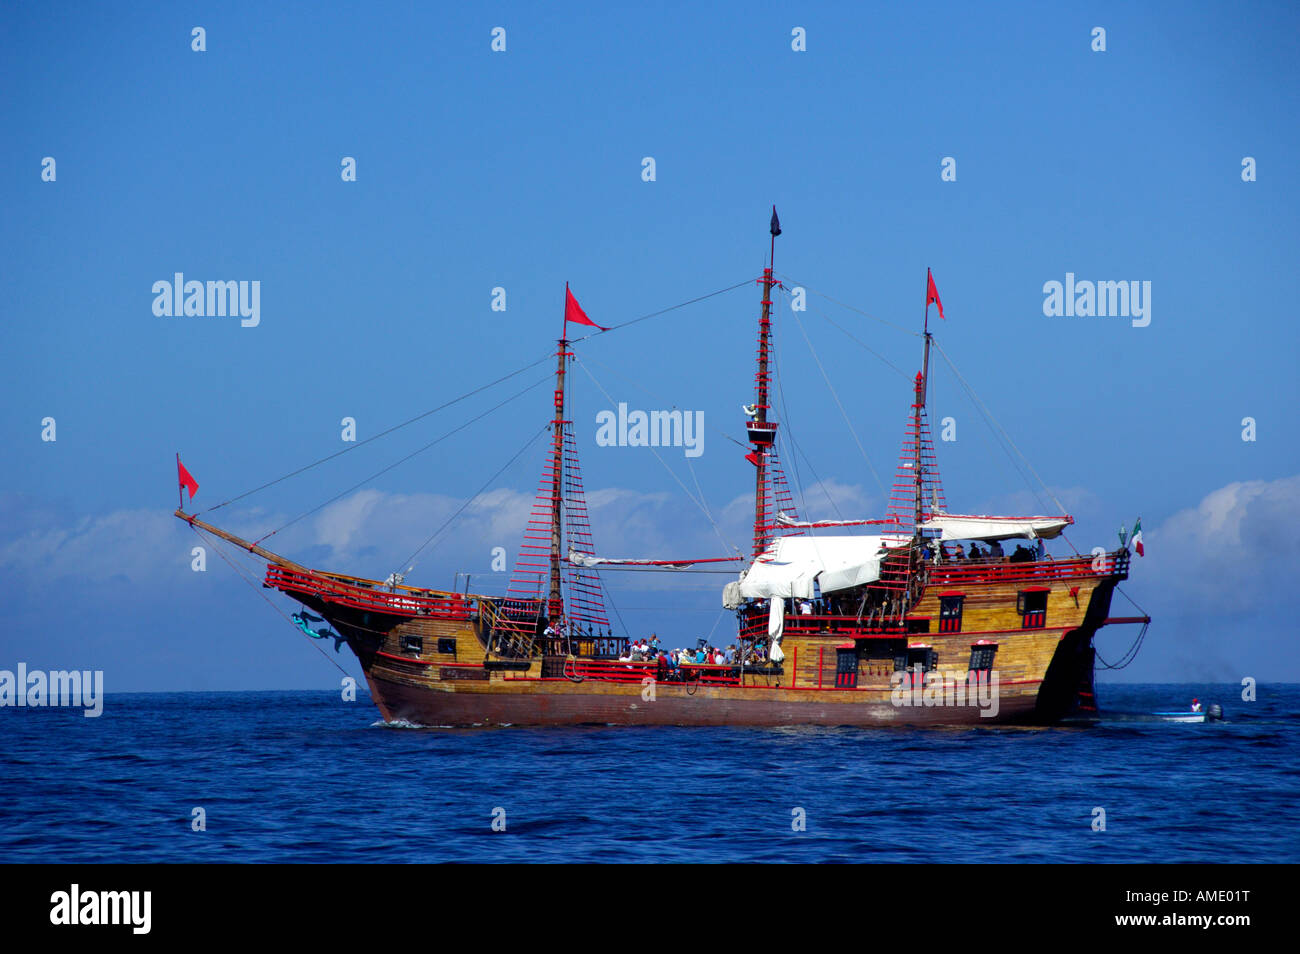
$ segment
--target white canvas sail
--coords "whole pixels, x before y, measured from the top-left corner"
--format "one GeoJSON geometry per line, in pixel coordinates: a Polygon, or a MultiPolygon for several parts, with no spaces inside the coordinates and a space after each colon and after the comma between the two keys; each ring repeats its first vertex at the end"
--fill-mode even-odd
{"type": "Polygon", "coordinates": [[[1072,524],[1074,520],[1069,515],[1016,517],[1006,516],[935,514],[931,520],[920,525],[922,529],[941,531],[941,541],[964,540],[976,540],[989,541],[1023,537],[1052,539],[1060,535],[1064,528],[1072,524]]]}
{"type": "Polygon", "coordinates": [[[904,545],[906,541],[875,535],[864,536],[780,537],[748,570],[740,581],[739,594],[746,599],[808,599],[813,597],[815,581],[824,594],[873,582],[879,578],[881,561],[888,547],[904,545]]]}

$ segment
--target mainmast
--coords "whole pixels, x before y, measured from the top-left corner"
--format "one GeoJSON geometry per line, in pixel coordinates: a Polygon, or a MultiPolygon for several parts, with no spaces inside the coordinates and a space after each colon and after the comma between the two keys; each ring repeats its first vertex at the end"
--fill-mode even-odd
{"type": "Polygon", "coordinates": [[[770,375],[769,370],[771,315],[775,237],[781,234],[779,219],[773,205],[770,229],[771,241],[770,245],[769,264],[764,270],[762,279],[763,291],[759,329],[758,358],[758,370],[756,376],[756,401],[752,408],[747,426],[748,438],[755,448],[748,457],[756,466],[754,538],[753,543],[755,557],[759,556],[767,546],[770,524],[766,497],[767,483],[767,451],[774,443],[778,423],[768,420],[770,375]]]}
{"type": "Polygon", "coordinates": [[[567,350],[567,316],[564,335],[558,342],[557,355],[556,386],[554,391],[553,452],[552,459],[550,577],[548,616],[554,618],[563,614],[563,597],[561,579],[563,540],[562,512],[563,504],[564,429],[566,425],[565,416],[565,382],[567,350]]]}

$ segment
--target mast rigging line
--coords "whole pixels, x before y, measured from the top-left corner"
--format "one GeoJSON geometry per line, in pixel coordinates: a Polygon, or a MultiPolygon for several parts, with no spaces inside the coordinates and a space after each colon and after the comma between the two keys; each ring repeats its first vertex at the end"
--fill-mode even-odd
{"type": "Polygon", "coordinates": [[[743,281],[733,285],[668,307],[615,325],[598,332],[593,332],[576,339],[570,339],[570,346],[596,336],[625,328],[629,326],[717,296],[749,285],[754,280],[748,278],[743,281]]]}
{"type": "MultiPolygon", "coordinates": [[[[809,313],[817,316],[829,323],[854,342],[880,361],[887,367],[906,380],[910,380],[910,375],[898,367],[873,348],[854,335],[828,315],[820,311],[810,309],[809,313]]],[[[778,287],[787,295],[791,295],[790,291],[782,285],[778,287]]]]}
{"type": "Polygon", "coordinates": [[[386,436],[519,375],[554,357],[549,351],[546,355],[510,373],[461,395],[436,407],[386,429],[364,440],[351,444],[347,447],[252,489],[216,504],[195,514],[196,517],[209,513],[303,473],[311,469],[386,436]]]}
{"type": "MultiPolygon", "coordinates": [[[[662,465],[675,480],[689,499],[699,508],[711,525],[725,548],[738,554],[742,552],[725,538],[718,523],[714,520],[707,506],[694,496],[670,466],[664,461],[657,448],[650,446],[649,448],[662,465]]],[[[586,364],[574,354],[572,359],[593,382],[613,408],[617,408],[617,403],[603,386],[594,376],[586,364]]]]}
{"type": "MultiPolygon", "coordinates": [[[[781,446],[785,444],[793,431],[792,419],[784,392],[783,379],[780,362],[780,351],[773,339],[772,354],[772,362],[775,370],[774,377],[776,388],[777,409],[780,415],[779,419],[785,426],[776,438],[779,455],[781,446]]],[[[799,495],[799,507],[805,515],[809,515],[803,483],[799,472],[797,446],[791,457],[790,462],[793,479],[799,495]]],[[[793,438],[787,442],[793,446],[793,438]]]]}
{"type": "MultiPolygon", "coordinates": [[[[204,533],[197,527],[190,523],[191,528],[199,538],[212,547],[219,557],[231,567],[242,580],[250,586],[269,606],[289,623],[294,629],[298,630],[292,619],[263,592],[261,586],[250,579],[241,568],[226,556],[218,539],[204,533]]],[[[309,639],[309,643],[329,662],[345,676],[351,675],[314,640],[309,639]]],[[[304,633],[303,638],[307,638],[304,633]]]]}
{"type": "Polygon", "coordinates": [[[839,410],[873,477],[880,488],[883,496],[888,499],[890,495],[886,489],[864,448],[839,397],[806,332],[797,312],[793,312],[796,323],[839,410]]]}
{"type": "Polygon", "coordinates": [[[843,520],[843,516],[812,462],[802,450],[794,435],[794,429],[791,425],[787,399],[784,394],[782,374],[778,351],[774,347],[773,352],[774,364],[776,368],[776,381],[782,419],[786,425],[778,436],[778,442],[788,442],[794,452],[791,459],[795,479],[799,489],[800,504],[806,516],[811,517],[811,512],[807,506],[805,489],[798,471],[798,458],[802,457],[832,509],[843,520]]]}
{"type": "Polygon", "coordinates": [[[414,451],[308,511],[300,514],[281,526],[265,534],[253,542],[257,546],[270,537],[327,506],[433,447],[442,441],[484,418],[543,384],[551,381],[552,376],[549,372],[547,375],[476,416],[468,420],[414,451]]]}
{"type": "Polygon", "coordinates": [[[976,403],[977,407],[998,429],[1007,443],[1017,454],[1048,496],[1059,509],[1060,514],[1068,512],[1059,499],[1051,491],[1006,431],[962,376],[944,350],[937,341],[933,341],[933,345],[944,359],[958,380],[976,403]]]}
{"type": "MultiPolygon", "coordinates": [[[[584,360],[593,362],[643,392],[648,396],[674,410],[679,409],[676,403],[670,401],[624,374],[614,367],[588,354],[584,360]]],[[[745,450],[749,451],[749,446],[729,434],[717,426],[706,422],[706,426],[711,432],[745,450]]]]}
{"type": "Polygon", "coordinates": [[[398,565],[394,572],[400,572],[402,565],[410,565],[417,556],[470,506],[509,468],[523,455],[552,424],[548,421],[499,469],[454,513],[425,541],[409,556],[398,565]]]}
{"type": "Polygon", "coordinates": [[[868,318],[915,337],[923,337],[923,334],[919,334],[903,326],[878,317],[855,307],[847,304],[809,287],[791,276],[778,272],[780,278],[802,287],[807,291],[864,317],[868,318]]]}

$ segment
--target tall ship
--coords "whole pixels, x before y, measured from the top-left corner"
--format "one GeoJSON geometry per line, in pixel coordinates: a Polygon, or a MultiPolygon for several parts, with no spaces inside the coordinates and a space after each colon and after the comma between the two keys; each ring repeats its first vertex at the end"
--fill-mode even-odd
{"type": "MultiPolygon", "coordinates": [[[[746,553],[692,560],[663,555],[620,559],[599,556],[585,498],[568,398],[568,376],[574,355],[569,322],[592,325],[566,287],[565,324],[554,355],[556,383],[546,412],[550,434],[537,496],[505,596],[413,586],[396,573],[383,582],[303,565],[184,511],[184,501],[174,514],[189,525],[265,561],[263,585],[301,604],[291,619],[310,636],[331,636],[355,654],[383,719],[425,726],[650,725],[855,726],[933,724],[1051,723],[1096,713],[1094,637],[1107,624],[1150,624],[1148,616],[1111,617],[1112,596],[1131,568],[1125,537],[1116,550],[1052,555],[1047,548],[1074,520],[1069,514],[1020,516],[956,513],[947,507],[927,415],[932,338],[928,322],[931,302],[943,308],[929,273],[921,365],[910,382],[904,439],[885,513],[872,519],[800,520],[780,462],[772,390],[774,256],[779,223],[773,209],[769,257],[756,286],[761,291],[753,401],[742,406],[753,482],[753,539],[746,553]],[[718,596],[737,623],[728,652],[683,645],[672,624],[655,627],[666,642],[615,629],[600,575],[611,569],[682,569],[733,570],[718,596]]],[[[181,486],[195,486],[177,456],[181,486]]]]}

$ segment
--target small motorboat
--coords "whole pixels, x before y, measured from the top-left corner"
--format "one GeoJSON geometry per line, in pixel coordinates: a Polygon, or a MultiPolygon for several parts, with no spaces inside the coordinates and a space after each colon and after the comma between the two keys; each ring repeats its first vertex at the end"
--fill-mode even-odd
{"type": "Polygon", "coordinates": [[[1202,723],[1208,721],[1222,720],[1223,716],[1222,707],[1218,704],[1212,704],[1202,709],[1197,701],[1193,699],[1193,708],[1174,711],[1158,711],[1152,714],[1161,720],[1166,721],[1185,723],[1202,723]]]}

